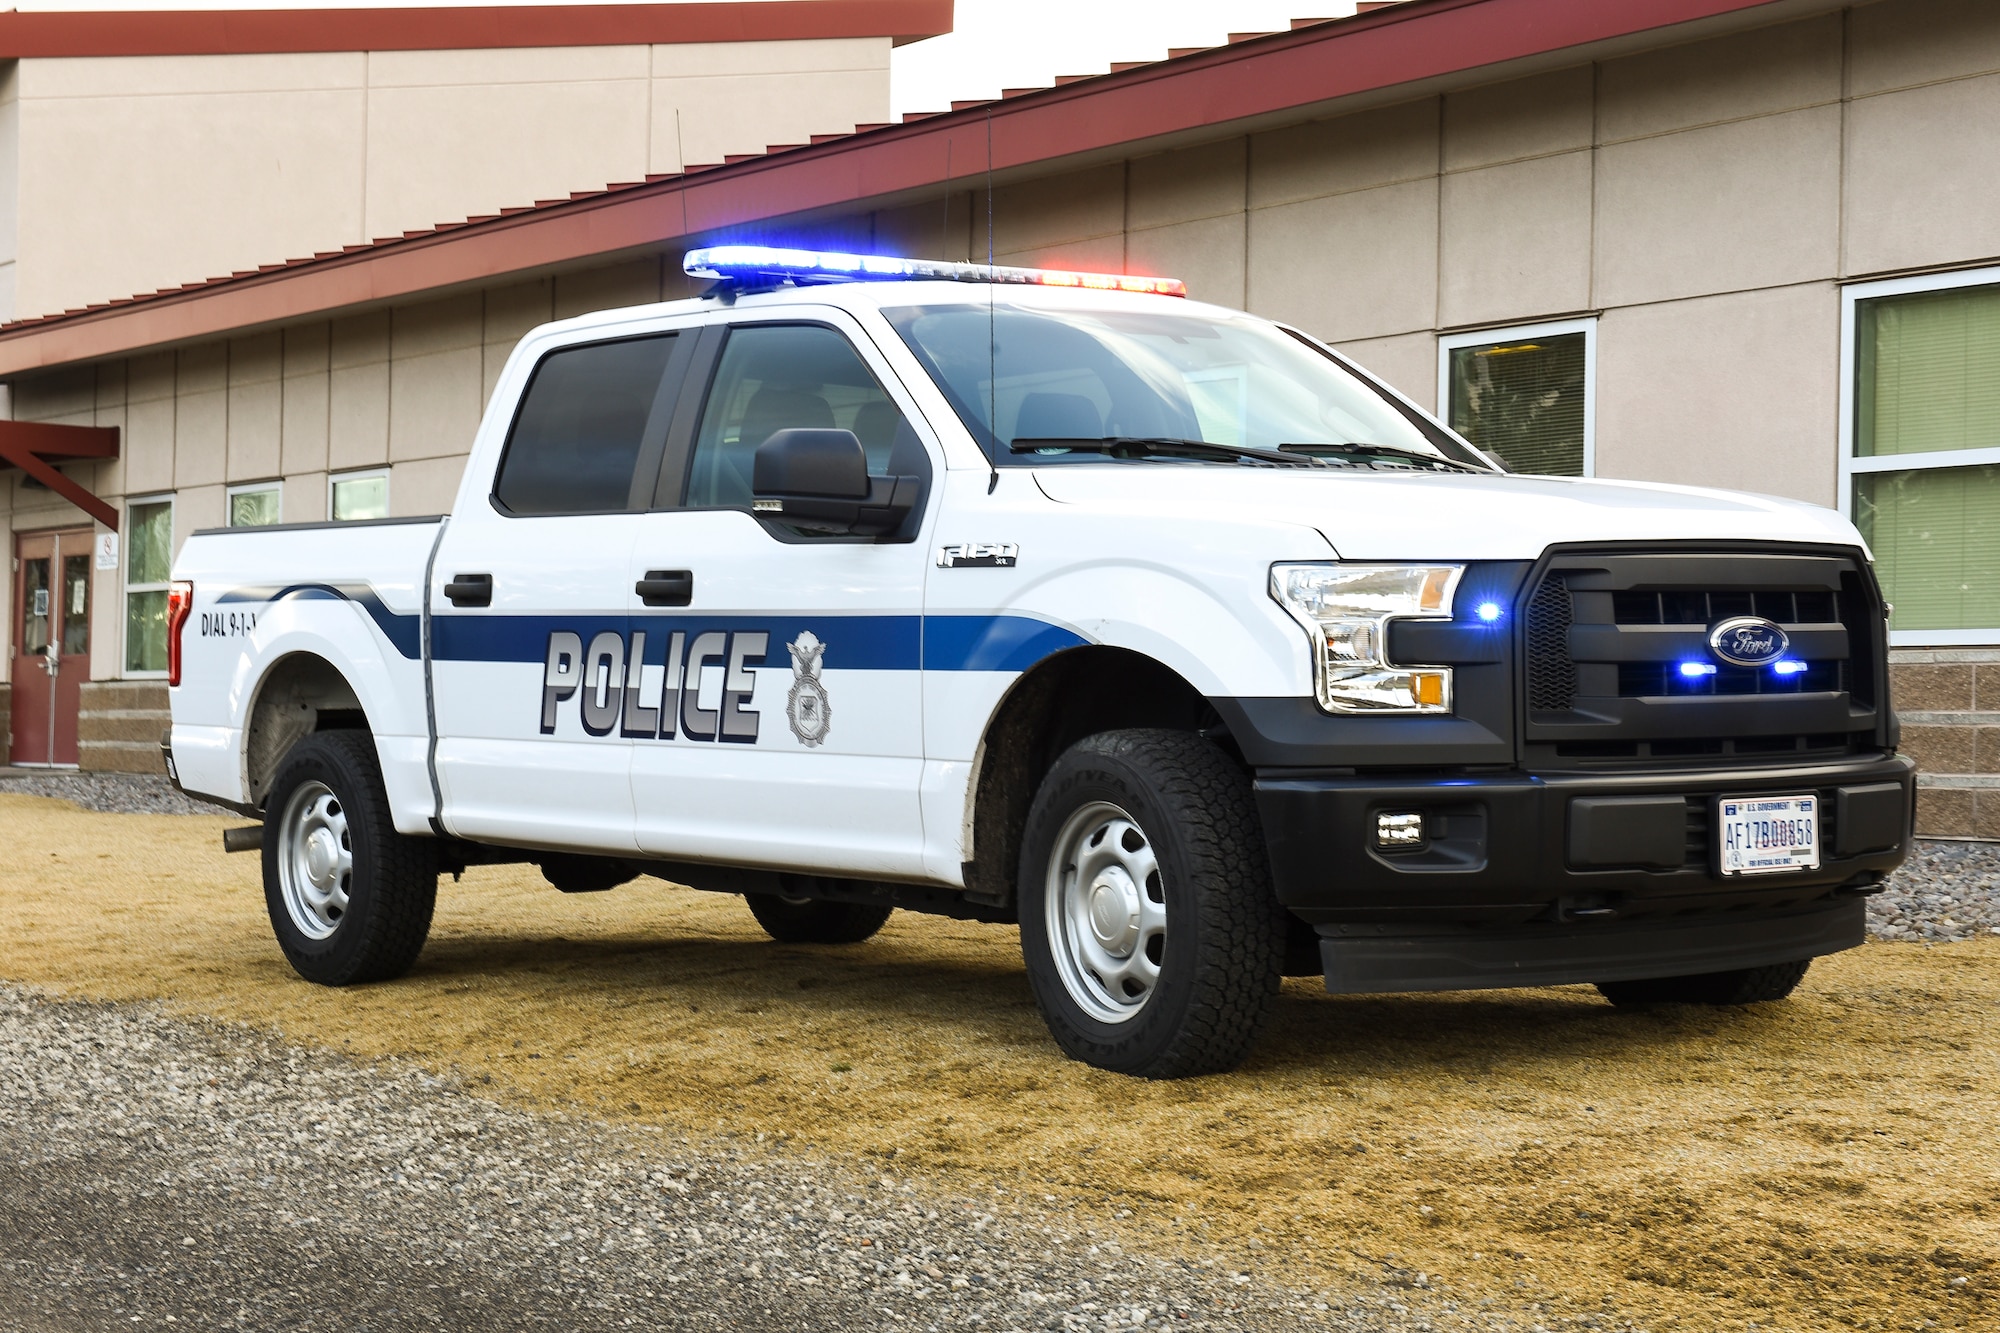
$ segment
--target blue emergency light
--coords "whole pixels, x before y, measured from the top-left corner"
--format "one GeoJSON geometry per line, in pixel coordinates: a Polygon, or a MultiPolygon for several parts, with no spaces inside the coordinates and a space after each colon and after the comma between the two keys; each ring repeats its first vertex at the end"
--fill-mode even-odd
{"type": "Polygon", "coordinates": [[[1186,297],[1186,286],[1181,280],[1011,267],[742,245],[726,245],[688,250],[682,266],[686,275],[740,284],[788,282],[799,285],[875,280],[939,280],[1061,287],[1186,297]]]}

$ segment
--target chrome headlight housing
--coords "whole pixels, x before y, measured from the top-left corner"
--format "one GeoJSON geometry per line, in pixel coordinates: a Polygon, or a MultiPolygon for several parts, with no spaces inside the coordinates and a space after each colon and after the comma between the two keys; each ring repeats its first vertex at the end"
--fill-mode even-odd
{"type": "Polygon", "coordinates": [[[1317,701],[1324,711],[1339,713],[1446,714],[1452,711],[1452,672],[1446,667],[1401,667],[1387,661],[1388,623],[1396,619],[1449,619],[1464,565],[1434,565],[1317,563],[1276,565],[1272,568],[1271,595],[1306,631],[1312,645],[1317,701]]]}

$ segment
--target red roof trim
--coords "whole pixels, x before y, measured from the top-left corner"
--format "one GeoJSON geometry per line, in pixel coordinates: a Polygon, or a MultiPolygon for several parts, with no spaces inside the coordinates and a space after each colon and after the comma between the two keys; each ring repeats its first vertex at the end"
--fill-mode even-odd
{"type": "Polygon", "coordinates": [[[0,12],[0,58],[138,56],[461,49],[765,41],[889,36],[902,43],[952,31],[953,0],[765,0],[761,3],[702,3],[494,6],[453,8],[240,10],[236,11],[0,12]]]}
{"type": "Polygon", "coordinates": [[[510,210],[443,230],[388,239],[241,277],[223,278],[117,302],[106,309],[71,312],[0,326],[0,376],[118,355],[431,291],[937,185],[948,161],[959,181],[984,173],[989,142],[996,171],[1088,153],[1756,8],[1774,0],[1409,0],[1402,5],[949,113],[906,116],[904,124],[535,208],[510,210]]]}

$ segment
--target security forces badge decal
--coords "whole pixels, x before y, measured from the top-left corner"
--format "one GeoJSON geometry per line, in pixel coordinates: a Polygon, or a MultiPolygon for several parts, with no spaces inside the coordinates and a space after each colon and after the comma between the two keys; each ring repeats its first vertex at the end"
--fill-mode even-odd
{"type": "Polygon", "coordinates": [[[809,629],[787,646],[793,663],[794,681],[788,694],[786,710],[790,728],[800,743],[810,748],[819,746],[824,740],[830,727],[830,703],[826,689],[820,679],[821,659],[826,647],[809,629]]]}

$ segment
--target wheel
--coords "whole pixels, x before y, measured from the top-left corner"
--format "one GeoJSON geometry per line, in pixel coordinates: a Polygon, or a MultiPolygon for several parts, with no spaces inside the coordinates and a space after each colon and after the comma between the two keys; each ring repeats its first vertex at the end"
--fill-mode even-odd
{"type": "Polygon", "coordinates": [[[1051,1033],[1069,1056],[1099,1068],[1151,1078],[1175,1078],[1226,1071],[1243,1060],[1268,1016],[1283,970],[1288,917],[1274,897],[1259,823],[1247,778],[1219,749],[1193,734],[1159,730],[1105,732],[1079,742],[1056,760],[1039,787],[1024,828],[1018,890],[1022,945],[1031,988],[1051,1033]]]}
{"type": "Polygon", "coordinates": [[[1775,1001],[1787,998],[1801,982],[1812,962],[1808,959],[1759,967],[1677,977],[1596,983],[1598,991],[1615,1006],[1630,1007],[1674,1003],[1726,1006],[1775,1001]]]}
{"type": "Polygon", "coordinates": [[[892,907],[831,901],[769,893],[748,893],[743,896],[755,919],[772,938],[783,943],[849,944],[865,941],[878,932],[894,912],[892,907]]]}
{"type": "Polygon", "coordinates": [[[318,732],[299,741],[282,762],[267,800],[262,859],[267,909],[282,950],[294,969],[308,981],[335,986],[394,978],[409,970],[425,942],[434,908],[438,867],[434,842],[397,833],[393,826],[372,737],[364,731],[318,732]]]}
{"type": "Polygon", "coordinates": [[[561,892],[571,894],[607,891],[637,878],[637,871],[612,858],[582,855],[553,853],[542,857],[538,865],[546,881],[561,892]]]}

